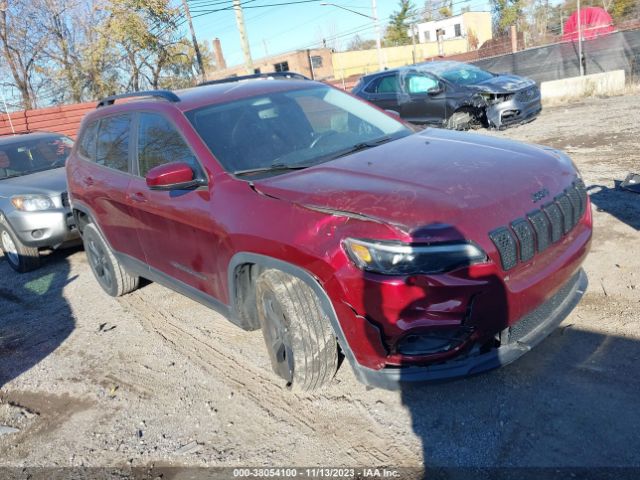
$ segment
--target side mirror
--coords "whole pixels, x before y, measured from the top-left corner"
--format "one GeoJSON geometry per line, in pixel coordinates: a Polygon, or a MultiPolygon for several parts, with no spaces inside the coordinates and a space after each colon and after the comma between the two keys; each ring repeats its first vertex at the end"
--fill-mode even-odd
{"type": "Polygon", "coordinates": [[[443,92],[444,90],[443,86],[440,84],[438,84],[438,86],[433,87],[427,90],[427,94],[432,96],[437,95],[443,92]]]}
{"type": "Polygon", "coordinates": [[[167,164],[161,165],[151,169],[145,176],[147,186],[152,190],[171,190],[192,188],[203,184],[204,182],[200,179],[195,178],[194,172],[192,168],[189,164],[182,162],[172,162],[167,164]]]}

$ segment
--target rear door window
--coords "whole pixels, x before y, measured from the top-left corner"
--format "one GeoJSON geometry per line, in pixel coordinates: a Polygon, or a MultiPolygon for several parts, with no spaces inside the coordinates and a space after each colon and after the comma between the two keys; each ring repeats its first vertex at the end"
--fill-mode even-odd
{"type": "Polygon", "coordinates": [[[141,113],[139,117],[138,130],[138,167],[140,176],[145,176],[152,168],[172,162],[181,162],[188,163],[198,175],[200,168],[195,156],[181,135],[169,120],[158,114],[141,113]]]}
{"type": "Polygon", "coordinates": [[[123,172],[128,172],[129,145],[131,118],[130,114],[124,114],[103,118],[100,122],[97,141],[96,163],[123,172]]]}

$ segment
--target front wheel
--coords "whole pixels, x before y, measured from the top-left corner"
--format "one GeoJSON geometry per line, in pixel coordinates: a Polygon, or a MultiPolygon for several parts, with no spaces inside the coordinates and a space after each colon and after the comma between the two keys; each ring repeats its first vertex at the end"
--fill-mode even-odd
{"type": "Polygon", "coordinates": [[[300,279],[275,269],[263,271],[257,281],[256,290],[258,316],[274,371],[288,383],[286,384],[296,390],[305,391],[315,390],[329,383],[336,373],[338,362],[338,350],[335,336],[318,298],[310,287],[300,279]]]}
{"type": "Polygon", "coordinates": [[[11,268],[20,273],[24,273],[36,269],[40,264],[40,257],[38,248],[27,246],[21,242],[10,226],[4,223],[0,223],[0,242],[4,255],[8,262],[11,268]]]}
{"type": "Polygon", "coordinates": [[[121,265],[118,261],[94,224],[90,223],[84,227],[83,234],[83,242],[89,263],[96,279],[104,291],[111,296],[116,297],[126,294],[136,289],[139,283],[139,277],[129,274],[121,265]]]}

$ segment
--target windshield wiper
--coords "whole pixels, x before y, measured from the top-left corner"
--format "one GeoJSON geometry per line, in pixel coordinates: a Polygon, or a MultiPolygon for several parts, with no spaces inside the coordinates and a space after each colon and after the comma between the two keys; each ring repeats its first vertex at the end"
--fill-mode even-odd
{"type": "Polygon", "coordinates": [[[16,173],[2,177],[0,177],[0,180],[8,179],[10,178],[14,178],[26,175],[28,173],[21,172],[20,173],[16,173]]]}
{"type": "Polygon", "coordinates": [[[331,156],[331,159],[336,159],[342,157],[364,150],[375,147],[388,142],[394,138],[391,136],[386,136],[369,142],[364,142],[358,143],[350,147],[331,156]]]}
{"type": "Polygon", "coordinates": [[[256,173],[267,172],[279,171],[294,170],[298,170],[307,168],[313,165],[309,164],[299,164],[297,165],[293,164],[289,165],[285,164],[276,163],[269,166],[252,168],[253,169],[247,169],[235,171],[232,173],[235,175],[243,175],[256,173]]]}

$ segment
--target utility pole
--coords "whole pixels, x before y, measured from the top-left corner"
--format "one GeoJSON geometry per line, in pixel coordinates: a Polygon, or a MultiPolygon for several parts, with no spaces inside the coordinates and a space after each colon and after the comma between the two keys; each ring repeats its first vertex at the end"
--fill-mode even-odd
{"type": "Polygon", "coordinates": [[[581,7],[580,0],[578,0],[577,3],[578,27],[578,46],[579,68],[580,76],[584,76],[583,56],[582,47],[582,40],[581,11],[581,7]]]}
{"type": "Polygon", "coordinates": [[[235,12],[237,25],[239,33],[244,57],[245,63],[245,68],[248,74],[253,74],[253,62],[251,56],[250,48],[247,35],[245,26],[244,17],[241,5],[240,0],[233,0],[233,7],[235,12]]]}
{"type": "Polygon", "coordinates": [[[412,43],[413,51],[412,49],[413,64],[417,63],[416,62],[416,32],[415,30],[416,24],[414,23],[411,24],[412,43]]]}
{"type": "Polygon", "coordinates": [[[374,22],[376,30],[376,45],[378,57],[379,70],[383,69],[383,62],[381,46],[381,32],[379,20],[377,10],[377,4],[376,0],[372,0],[372,10],[374,22]]]}
{"type": "Polygon", "coordinates": [[[182,0],[183,5],[186,17],[189,25],[195,52],[199,70],[201,81],[206,81],[206,76],[203,61],[200,50],[198,44],[195,32],[193,25],[189,7],[186,0],[182,0]]]}
{"type": "MultiPolygon", "coordinates": [[[[8,109],[5,96],[3,90],[5,84],[0,84],[0,94],[2,97],[2,101],[4,105],[4,109],[8,119],[9,124],[11,128],[13,135],[15,135],[15,130],[11,117],[11,115],[8,109]]],[[[0,6],[2,5],[0,2],[0,6]]]]}

